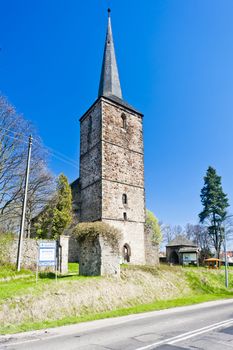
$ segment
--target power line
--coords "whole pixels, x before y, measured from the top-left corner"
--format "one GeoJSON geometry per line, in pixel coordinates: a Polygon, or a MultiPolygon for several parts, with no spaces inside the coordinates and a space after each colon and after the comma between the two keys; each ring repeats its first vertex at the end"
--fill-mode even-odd
{"type": "MultiPolygon", "coordinates": [[[[77,162],[64,154],[59,151],[56,150],[51,147],[50,147],[46,145],[43,146],[46,148],[47,153],[48,153],[57,158],[65,161],[66,162],[72,163],[70,164],[76,167],[78,167],[78,166],[77,162]]],[[[35,142],[40,145],[40,142],[39,141],[35,139],[35,142]]]]}
{"type": "MultiPolygon", "coordinates": [[[[68,157],[62,153],[52,148],[45,145],[45,151],[52,156],[63,162],[76,168],[78,168],[78,164],[72,159],[68,157]]],[[[7,133],[6,133],[2,135],[10,138],[26,144],[27,144],[27,142],[14,136],[12,136],[7,133]]],[[[6,128],[0,127],[0,129],[11,132],[17,135],[25,136],[26,138],[26,135],[22,133],[18,133],[6,128]]],[[[41,143],[36,139],[34,139],[34,143],[35,141],[41,148],[41,143]]]]}
{"type": "Polygon", "coordinates": [[[5,133],[6,134],[4,134],[1,136],[6,136],[13,139],[23,143],[27,144],[27,142],[23,140],[10,135],[5,133]]]}
{"type": "Polygon", "coordinates": [[[25,136],[26,137],[25,133],[20,132],[20,133],[14,131],[10,129],[5,128],[0,126],[0,130],[1,128],[2,130],[10,132],[16,135],[25,136]]]}
{"type": "Polygon", "coordinates": [[[54,157],[62,161],[67,164],[72,166],[76,168],[78,168],[78,164],[73,163],[68,161],[67,160],[62,158],[55,154],[50,152],[47,152],[50,154],[54,157]]]}

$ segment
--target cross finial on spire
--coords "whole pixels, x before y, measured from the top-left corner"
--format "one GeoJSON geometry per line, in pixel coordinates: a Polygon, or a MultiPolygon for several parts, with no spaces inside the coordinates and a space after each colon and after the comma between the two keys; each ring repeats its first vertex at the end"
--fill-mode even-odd
{"type": "Polygon", "coordinates": [[[108,7],[108,22],[104,53],[99,88],[98,96],[115,96],[122,99],[122,94],[121,89],[117,66],[115,54],[113,38],[111,24],[110,12],[112,11],[108,7]]]}

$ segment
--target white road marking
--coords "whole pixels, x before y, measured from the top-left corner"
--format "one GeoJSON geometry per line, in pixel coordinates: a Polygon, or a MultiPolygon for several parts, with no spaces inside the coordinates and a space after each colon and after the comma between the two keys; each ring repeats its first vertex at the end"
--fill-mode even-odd
{"type": "Polygon", "coordinates": [[[174,337],[169,338],[161,340],[152,344],[150,344],[146,346],[135,349],[136,350],[147,350],[153,348],[151,347],[156,347],[163,344],[170,344],[170,345],[193,337],[216,329],[228,326],[232,324],[233,324],[233,319],[229,319],[224,321],[213,324],[209,326],[203,327],[202,328],[187,332],[174,337]]]}
{"type": "Polygon", "coordinates": [[[0,343],[0,350],[3,346],[4,348],[12,346],[19,345],[27,343],[34,342],[41,340],[40,338],[35,338],[37,339],[30,339],[18,342],[7,343],[3,344],[5,343],[0,343]]]}

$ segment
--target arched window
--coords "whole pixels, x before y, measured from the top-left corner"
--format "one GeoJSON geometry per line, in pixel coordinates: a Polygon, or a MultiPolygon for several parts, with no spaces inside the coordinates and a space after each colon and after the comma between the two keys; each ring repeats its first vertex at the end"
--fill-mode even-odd
{"type": "Polygon", "coordinates": [[[121,116],[122,122],[122,128],[125,129],[126,129],[126,116],[123,112],[121,116]]]}
{"type": "Polygon", "coordinates": [[[127,219],[127,213],[125,212],[124,211],[123,216],[124,221],[128,220],[127,219]]]}
{"type": "Polygon", "coordinates": [[[127,204],[127,194],[123,194],[122,196],[122,200],[123,204],[127,204]]]}
{"type": "Polygon", "coordinates": [[[122,253],[124,261],[125,262],[130,262],[131,253],[131,249],[129,245],[126,243],[125,243],[123,247],[122,253]]]}

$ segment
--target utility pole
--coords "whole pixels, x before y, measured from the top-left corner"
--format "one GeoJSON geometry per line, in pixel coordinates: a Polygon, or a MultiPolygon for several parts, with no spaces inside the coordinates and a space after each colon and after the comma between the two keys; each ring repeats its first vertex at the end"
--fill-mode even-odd
{"type": "Polygon", "coordinates": [[[20,271],[21,261],[22,250],[23,240],[24,231],[25,217],[27,201],[28,184],[30,168],[31,151],[32,143],[32,137],[30,134],[29,138],[28,149],[27,162],[25,178],[24,197],[23,201],[22,214],[21,219],[20,232],[18,245],[17,260],[17,271],[20,271]]]}
{"type": "Polygon", "coordinates": [[[229,284],[228,281],[228,265],[227,256],[226,241],[226,232],[223,228],[224,236],[224,247],[225,263],[225,285],[227,289],[229,284]]]}

